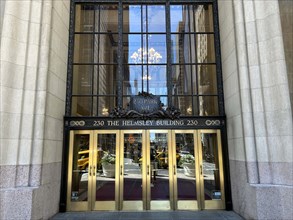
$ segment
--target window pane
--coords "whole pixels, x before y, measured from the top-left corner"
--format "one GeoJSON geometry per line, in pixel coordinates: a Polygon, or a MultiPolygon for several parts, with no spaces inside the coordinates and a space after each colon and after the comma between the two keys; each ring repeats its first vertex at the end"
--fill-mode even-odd
{"type": "Polygon", "coordinates": [[[98,32],[107,32],[118,33],[118,8],[116,4],[110,5],[104,5],[96,6],[97,11],[99,7],[100,13],[99,11],[100,14],[96,16],[96,24],[100,24],[99,25],[95,25],[96,29],[95,31],[98,32]]]}
{"type": "Polygon", "coordinates": [[[218,98],[215,96],[201,96],[199,97],[200,109],[200,116],[212,116],[219,115],[218,108],[218,98]]]}
{"type": "Polygon", "coordinates": [[[102,116],[106,117],[109,116],[109,112],[117,106],[116,103],[116,97],[114,96],[101,96],[99,97],[98,98],[98,116],[102,116]]]}
{"type": "Polygon", "coordinates": [[[165,6],[159,5],[153,6],[155,5],[150,5],[152,6],[148,6],[147,16],[148,26],[148,32],[166,32],[166,25],[165,14],[166,16],[165,10],[165,6]]]}
{"type": "Polygon", "coordinates": [[[166,42],[166,35],[160,34],[151,34],[153,35],[148,35],[148,46],[147,61],[149,64],[153,64],[166,63],[167,59],[166,42]]]}
{"type": "Polygon", "coordinates": [[[193,11],[193,6],[191,5],[173,5],[170,7],[171,27],[171,32],[185,32],[185,33],[194,31],[194,25],[193,18],[194,20],[193,11]]]}
{"type": "Polygon", "coordinates": [[[146,80],[148,80],[149,86],[149,92],[155,95],[167,95],[167,75],[166,66],[160,65],[152,65],[148,66],[148,68],[149,72],[148,73],[148,78],[143,79],[146,80]]]}
{"type": "Polygon", "coordinates": [[[178,108],[180,109],[182,117],[183,116],[189,116],[193,114],[192,97],[190,96],[173,96],[173,105],[178,108]]]}
{"type": "Polygon", "coordinates": [[[95,49],[94,47],[95,55],[95,62],[98,63],[116,63],[118,62],[117,57],[118,34],[114,34],[108,33],[110,34],[105,34],[95,35],[95,49]]]}
{"type": "Polygon", "coordinates": [[[198,80],[199,86],[198,84],[199,94],[203,95],[216,95],[217,93],[217,83],[216,66],[214,65],[200,65],[196,68],[198,68],[198,80]]]}
{"type": "Polygon", "coordinates": [[[130,65],[124,67],[123,89],[123,94],[126,95],[136,95],[139,93],[137,92],[142,92],[142,67],[139,65],[130,65]]]}
{"type": "Polygon", "coordinates": [[[130,34],[126,35],[123,35],[124,41],[124,45],[128,45],[124,47],[124,60],[123,58],[124,63],[137,64],[142,63],[142,54],[143,56],[142,49],[142,42],[141,44],[142,39],[142,35],[138,34],[130,34]]]}
{"type": "Polygon", "coordinates": [[[141,6],[137,5],[126,5],[125,7],[124,5],[123,16],[123,31],[124,33],[135,32],[141,32],[141,6]]]}
{"type": "Polygon", "coordinates": [[[212,34],[198,34],[196,37],[197,53],[197,57],[198,63],[213,62],[215,62],[215,56],[214,39],[214,35],[212,34]]]}
{"type": "Polygon", "coordinates": [[[196,6],[195,14],[196,30],[198,32],[213,32],[213,10],[212,5],[198,5],[200,6],[196,6]]]}
{"type": "Polygon", "coordinates": [[[172,43],[171,47],[172,55],[172,63],[181,63],[179,64],[188,63],[196,63],[196,55],[195,51],[196,47],[195,42],[195,35],[187,34],[173,34],[172,36],[171,34],[172,43]]]}
{"type": "Polygon", "coordinates": [[[87,65],[74,65],[73,70],[73,83],[72,94],[75,95],[88,95],[92,94],[92,82],[93,66],[87,65]]]}
{"type": "MultiPolygon", "coordinates": [[[[96,85],[100,85],[98,87],[99,95],[112,95],[116,94],[117,82],[117,66],[115,65],[98,65],[100,66],[95,66],[95,82],[98,82],[94,84],[96,85]]],[[[94,94],[97,94],[95,91],[94,94]]]]}
{"type": "Polygon", "coordinates": [[[93,60],[93,35],[89,34],[75,34],[74,45],[74,63],[91,63],[93,60]]]}
{"type": "Polygon", "coordinates": [[[94,23],[94,6],[92,5],[76,5],[75,18],[75,32],[91,32],[93,31],[94,23]]]}
{"type": "Polygon", "coordinates": [[[71,115],[74,116],[91,116],[92,101],[92,97],[72,97],[72,111],[71,115]]]}
{"type": "Polygon", "coordinates": [[[172,68],[172,75],[173,89],[172,94],[175,95],[191,95],[193,90],[196,90],[191,87],[196,87],[196,83],[195,70],[196,72],[195,66],[189,65],[173,65],[172,68]]]}

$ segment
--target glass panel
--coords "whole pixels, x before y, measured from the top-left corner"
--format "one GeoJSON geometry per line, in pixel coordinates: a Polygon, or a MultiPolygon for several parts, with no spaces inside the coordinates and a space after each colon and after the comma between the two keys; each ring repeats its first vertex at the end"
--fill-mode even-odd
{"type": "Polygon", "coordinates": [[[171,27],[171,32],[190,32],[190,30],[193,31],[194,24],[193,23],[193,6],[191,5],[173,5],[170,7],[171,27]]]}
{"type": "Polygon", "coordinates": [[[176,145],[177,179],[177,184],[178,200],[197,200],[196,184],[195,171],[195,166],[196,162],[195,160],[196,156],[194,150],[194,144],[195,142],[193,134],[175,134],[176,145]]]}
{"type": "Polygon", "coordinates": [[[72,94],[75,95],[88,95],[92,94],[92,82],[93,66],[85,65],[74,65],[73,68],[73,83],[72,94]]]}
{"type": "Polygon", "coordinates": [[[172,63],[178,63],[182,64],[187,63],[194,63],[196,62],[196,58],[195,47],[196,49],[195,40],[195,35],[188,34],[184,34],[176,35],[178,34],[173,34],[172,36],[171,34],[172,43],[171,47],[172,55],[172,63]]]}
{"type": "Polygon", "coordinates": [[[92,97],[72,97],[72,110],[71,115],[74,116],[91,116],[92,110],[92,97]]]}
{"type": "Polygon", "coordinates": [[[71,200],[72,202],[79,201],[87,201],[88,199],[88,176],[89,154],[89,136],[88,134],[84,135],[75,134],[74,136],[73,153],[72,174],[71,195],[71,200]]]}
{"type": "Polygon", "coordinates": [[[99,96],[98,99],[98,116],[102,116],[105,117],[109,116],[109,112],[114,109],[117,105],[116,100],[118,99],[114,96],[99,96]]]}
{"type": "Polygon", "coordinates": [[[166,66],[164,65],[152,65],[148,66],[149,73],[148,71],[148,77],[146,76],[144,76],[144,80],[147,80],[148,78],[149,86],[149,92],[155,95],[167,95],[167,75],[166,66]]]}
{"type": "Polygon", "coordinates": [[[76,5],[75,18],[75,32],[92,32],[94,29],[94,6],[92,5],[76,5]]]}
{"type": "Polygon", "coordinates": [[[212,34],[200,34],[196,35],[197,54],[197,59],[198,63],[215,62],[215,54],[214,39],[214,35],[212,34]]]}
{"type": "Polygon", "coordinates": [[[142,75],[141,70],[142,72],[142,67],[138,65],[130,65],[124,67],[124,71],[123,88],[123,94],[126,95],[136,95],[139,93],[137,92],[142,92],[142,75]]]}
{"type": "Polygon", "coordinates": [[[198,73],[198,80],[199,86],[198,84],[199,94],[204,95],[206,94],[211,95],[216,95],[217,93],[217,83],[216,66],[214,65],[200,65],[197,67],[198,73]]]}
{"type": "Polygon", "coordinates": [[[98,20],[98,16],[96,16],[96,24],[98,24],[100,25],[96,25],[95,31],[98,32],[107,32],[118,33],[118,8],[116,4],[112,4],[114,5],[103,5],[97,6],[97,10],[100,9],[100,15],[98,20]]]}
{"type": "Polygon", "coordinates": [[[214,31],[213,26],[213,10],[212,5],[198,5],[195,10],[195,14],[196,30],[198,32],[212,32],[214,31]]]}
{"type": "Polygon", "coordinates": [[[142,59],[143,55],[142,50],[142,35],[138,34],[130,34],[126,35],[123,35],[124,40],[125,38],[124,44],[128,45],[124,47],[124,63],[134,64],[138,64],[142,63],[142,59]]]}
{"type": "Polygon", "coordinates": [[[150,132],[150,155],[151,165],[150,169],[151,179],[151,200],[168,200],[170,196],[169,183],[169,174],[168,147],[168,135],[164,133],[158,133],[150,132]]]}
{"type": "Polygon", "coordinates": [[[141,167],[142,145],[142,134],[124,134],[124,179],[123,200],[125,201],[142,200],[142,171],[141,167]]]}
{"type": "Polygon", "coordinates": [[[196,82],[196,78],[194,75],[192,79],[191,76],[194,71],[194,70],[193,66],[189,65],[173,65],[172,68],[172,75],[173,89],[172,94],[175,95],[191,95],[192,93],[192,86],[194,86],[195,88],[196,82]]]}
{"type": "Polygon", "coordinates": [[[89,34],[75,34],[74,45],[74,63],[89,63],[93,62],[93,35],[89,34]]]}
{"type": "MultiPolygon", "coordinates": [[[[99,90],[99,95],[112,95],[116,94],[117,84],[117,66],[115,65],[98,65],[100,66],[95,66],[95,82],[97,82],[99,90]]],[[[95,91],[94,94],[97,94],[95,91]]]]}
{"type": "Polygon", "coordinates": [[[123,13],[123,31],[124,33],[133,32],[141,32],[141,6],[137,5],[126,5],[128,6],[124,6],[123,13]]]}
{"type": "Polygon", "coordinates": [[[108,34],[103,34],[95,35],[95,62],[102,63],[116,63],[118,62],[117,57],[118,36],[118,34],[114,34],[110,33],[108,34]],[[98,50],[98,46],[99,44],[99,48],[98,50]]]}
{"type": "Polygon", "coordinates": [[[201,134],[202,151],[203,159],[202,157],[203,163],[203,168],[204,186],[205,200],[217,200],[222,198],[220,184],[219,162],[218,157],[218,155],[217,134],[209,134],[203,133],[205,134],[201,134]]]}
{"type": "Polygon", "coordinates": [[[147,12],[148,28],[148,32],[166,32],[166,22],[165,17],[166,13],[165,10],[165,6],[159,5],[153,6],[155,5],[152,5],[147,7],[148,11],[147,12]]]}
{"type": "Polygon", "coordinates": [[[215,96],[199,96],[200,112],[200,116],[214,116],[219,115],[218,106],[218,98],[215,96]]]}
{"type": "Polygon", "coordinates": [[[116,151],[116,134],[98,134],[98,142],[96,147],[97,151],[97,163],[96,167],[97,172],[96,177],[96,201],[110,201],[115,200],[115,173],[116,151]]]}
{"type": "Polygon", "coordinates": [[[194,111],[193,113],[192,98],[192,96],[173,96],[173,102],[174,106],[180,109],[182,117],[183,116],[188,116],[193,115],[194,111]]]}
{"type": "Polygon", "coordinates": [[[166,35],[160,34],[151,34],[153,35],[148,35],[148,44],[147,59],[147,63],[150,64],[162,64],[167,62],[166,40],[166,35]]]}

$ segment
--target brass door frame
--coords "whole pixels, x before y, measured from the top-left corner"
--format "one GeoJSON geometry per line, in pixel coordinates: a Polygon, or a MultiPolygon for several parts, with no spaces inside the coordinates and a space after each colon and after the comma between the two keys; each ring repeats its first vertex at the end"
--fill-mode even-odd
{"type": "MultiPolygon", "coordinates": [[[[173,145],[176,144],[176,134],[193,134],[194,142],[194,148],[195,156],[194,154],[195,160],[195,176],[196,184],[197,200],[178,200],[178,190],[177,175],[176,176],[175,174],[173,179],[174,183],[174,189],[173,187],[174,195],[174,209],[177,210],[198,210],[202,209],[201,204],[199,201],[201,200],[200,194],[197,192],[200,192],[199,174],[198,170],[199,166],[198,152],[197,135],[198,131],[196,130],[173,130],[172,133],[172,141],[173,145]]],[[[176,148],[175,150],[172,154],[173,156],[173,160],[176,164],[176,148]]],[[[175,170],[174,174],[177,173],[177,168],[174,167],[175,170]]]]}
{"type": "Polygon", "coordinates": [[[119,144],[120,142],[119,161],[119,167],[120,173],[118,174],[119,176],[119,201],[118,210],[145,210],[146,208],[145,203],[146,205],[146,174],[147,170],[145,166],[144,166],[146,158],[142,156],[142,167],[141,165],[142,173],[142,193],[143,193],[141,202],[137,200],[133,201],[125,201],[123,200],[124,180],[124,134],[141,134],[142,136],[142,154],[146,156],[146,148],[145,144],[146,140],[145,130],[121,130],[120,133],[120,139],[119,144]]]}
{"type": "MultiPolygon", "coordinates": [[[[68,168],[68,172],[67,193],[67,211],[87,211],[91,205],[92,202],[90,197],[89,196],[87,201],[72,202],[71,199],[72,180],[73,160],[73,155],[74,139],[75,141],[74,135],[83,134],[88,134],[89,136],[89,151],[90,153],[93,147],[93,138],[92,131],[88,130],[79,130],[77,131],[70,131],[70,142],[69,151],[68,168]]],[[[91,176],[88,176],[88,195],[91,195],[92,188],[91,185],[92,180],[91,176]]],[[[89,165],[91,162],[91,158],[89,158],[89,165]]]]}
{"type": "MultiPolygon", "coordinates": [[[[115,201],[96,201],[95,196],[96,198],[96,181],[93,181],[92,186],[92,188],[91,201],[93,201],[91,204],[90,210],[116,210],[118,209],[119,197],[119,168],[119,157],[116,157],[115,170],[115,201]]],[[[120,140],[120,132],[116,130],[97,130],[93,132],[94,138],[93,144],[94,143],[93,148],[97,147],[98,145],[98,135],[101,134],[116,134],[116,147],[115,151],[116,155],[120,155],[120,144],[118,140],[120,140]]],[[[98,152],[97,150],[93,149],[93,162],[94,166],[97,164],[98,152]]],[[[97,179],[96,173],[95,171],[94,174],[93,178],[97,179]]],[[[95,170],[95,167],[93,167],[93,170],[95,170]]]]}
{"type": "Polygon", "coordinates": [[[69,149],[68,170],[67,193],[67,211],[107,210],[168,210],[166,201],[151,201],[150,193],[151,189],[150,184],[150,133],[164,133],[168,135],[168,156],[170,200],[167,201],[170,203],[170,210],[180,210],[185,209],[189,210],[214,209],[225,209],[225,203],[224,180],[223,170],[222,147],[220,130],[172,130],[166,129],[158,130],[153,129],[149,130],[122,130],[118,131],[110,130],[82,130],[70,131],[69,149]],[[116,154],[120,157],[116,157],[115,172],[115,201],[95,201],[96,189],[96,168],[94,167],[97,162],[97,152],[96,148],[98,141],[98,134],[116,134],[116,154]],[[177,184],[176,151],[176,142],[175,135],[179,133],[193,134],[194,138],[195,165],[197,201],[191,200],[192,204],[187,201],[178,201],[177,184]],[[142,158],[142,183],[143,193],[141,201],[123,201],[124,167],[124,134],[142,134],[142,154],[147,156],[142,158]],[[88,175],[88,201],[71,202],[73,158],[74,139],[76,134],[81,134],[89,135],[89,174],[93,171],[93,175],[88,175]],[[217,134],[218,159],[219,161],[221,200],[205,200],[204,189],[204,178],[199,168],[203,166],[202,156],[203,154],[202,149],[201,134],[217,134]],[[158,204],[161,202],[163,205],[158,204]]]}
{"type": "Polygon", "coordinates": [[[201,134],[216,134],[217,138],[218,156],[220,175],[220,183],[221,199],[219,200],[205,200],[204,185],[204,177],[203,172],[200,176],[200,182],[201,188],[200,186],[201,205],[200,203],[201,209],[225,209],[225,199],[224,184],[223,165],[222,152],[221,135],[220,130],[198,130],[198,136],[197,140],[199,151],[199,165],[203,170],[203,160],[202,162],[203,154],[203,149],[201,141],[201,134]]]}
{"type": "Polygon", "coordinates": [[[147,199],[146,209],[149,210],[170,210],[174,209],[173,203],[174,205],[173,196],[174,198],[173,191],[173,182],[171,177],[175,171],[173,168],[173,161],[172,163],[173,158],[172,155],[174,151],[174,149],[172,149],[172,145],[171,130],[146,130],[146,135],[147,161],[146,161],[149,175],[147,175],[147,189],[146,187],[147,193],[146,191],[147,199]],[[169,200],[151,200],[151,177],[152,173],[150,169],[151,169],[151,161],[150,156],[151,154],[150,149],[151,151],[150,140],[150,134],[153,133],[167,134],[168,156],[168,164],[169,178],[169,200]]]}

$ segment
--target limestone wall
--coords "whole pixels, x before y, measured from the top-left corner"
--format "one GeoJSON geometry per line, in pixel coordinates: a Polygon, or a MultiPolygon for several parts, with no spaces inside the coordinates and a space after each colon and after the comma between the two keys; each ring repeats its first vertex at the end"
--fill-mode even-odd
{"type": "Polygon", "coordinates": [[[6,0],[4,11],[1,41],[1,106],[0,112],[1,120],[1,158],[0,162],[1,170],[0,192],[1,198],[0,219],[46,219],[58,212],[60,188],[62,146],[63,133],[62,129],[65,101],[67,64],[69,13],[70,1],[66,0],[55,1],[51,0],[26,0],[20,1],[6,0]]]}
{"type": "Polygon", "coordinates": [[[278,1],[270,1],[254,0],[250,1],[240,0],[219,0],[219,13],[221,42],[225,100],[227,119],[229,152],[232,188],[232,195],[234,210],[247,219],[289,219],[292,214],[292,183],[293,179],[292,148],[292,111],[291,107],[283,41],[278,1]]]}

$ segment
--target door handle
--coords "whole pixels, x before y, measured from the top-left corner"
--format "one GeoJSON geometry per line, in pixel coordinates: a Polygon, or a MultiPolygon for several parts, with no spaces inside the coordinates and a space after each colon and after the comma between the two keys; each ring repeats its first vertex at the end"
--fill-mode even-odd
{"type": "Polygon", "coordinates": [[[95,167],[94,165],[93,168],[93,176],[96,176],[95,167]]]}
{"type": "Polygon", "coordinates": [[[89,172],[89,176],[91,176],[91,171],[92,167],[90,165],[89,172]]]}
{"type": "Polygon", "coordinates": [[[200,165],[200,173],[202,176],[202,165],[200,165]]]}
{"type": "Polygon", "coordinates": [[[121,164],[120,169],[120,174],[122,177],[123,173],[123,166],[121,164]]]}
{"type": "Polygon", "coordinates": [[[150,173],[150,169],[149,171],[150,167],[151,166],[147,165],[147,175],[151,174],[150,173]]]}
{"type": "Polygon", "coordinates": [[[174,170],[174,175],[176,175],[176,166],[175,165],[173,166],[174,170]]]}

